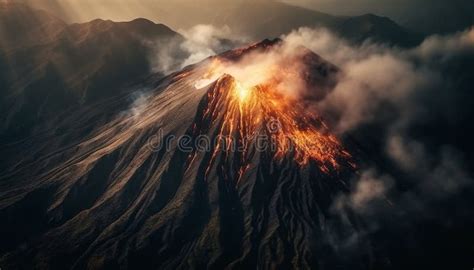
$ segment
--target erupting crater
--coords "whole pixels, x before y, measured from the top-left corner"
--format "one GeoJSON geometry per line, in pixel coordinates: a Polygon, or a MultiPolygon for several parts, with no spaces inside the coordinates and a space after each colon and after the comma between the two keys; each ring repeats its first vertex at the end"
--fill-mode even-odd
{"type": "MultiPolygon", "coordinates": [[[[27,139],[20,149],[14,146],[6,152],[26,159],[20,159],[0,175],[0,220],[8,220],[0,229],[0,248],[7,254],[0,259],[2,267],[32,269],[36,266],[83,269],[113,267],[123,265],[130,269],[157,268],[173,269],[212,268],[305,269],[315,265],[325,266],[327,261],[341,263],[339,248],[333,250],[329,245],[335,238],[346,239],[348,227],[352,231],[360,226],[350,215],[331,215],[331,203],[346,190],[356,171],[353,160],[363,161],[356,147],[331,133],[314,104],[334,87],[340,69],[307,49],[299,48],[290,53],[276,41],[267,41],[224,53],[162,78],[152,78],[143,82],[144,89],[150,89],[146,96],[130,105],[128,96],[107,100],[85,112],[81,110],[50,125],[55,128],[27,139]],[[180,141],[171,138],[188,138],[195,147],[182,146],[180,141]],[[200,148],[201,138],[208,139],[209,147],[200,148]]],[[[372,253],[371,249],[362,255],[368,258],[372,253]]]]}
{"type": "MultiPolygon", "coordinates": [[[[256,152],[269,151],[274,161],[281,161],[286,158],[293,160],[297,165],[304,167],[314,161],[322,172],[327,173],[338,169],[342,164],[355,168],[351,155],[343,146],[336,136],[332,134],[322,119],[314,110],[307,107],[298,95],[291,95],[292,89],[281,89],[287,86],[295,85],[296,78],[301,81],[300,73],[295,71],[291,72],[274,64],[270,66],[251,66],[251,72],[255,74],[255,68],[262,68],[266,70],[258,70],[256,74],[264,74],[254,85],[252,81],[238,80],[230,73],[237,69],[230,64],[214,58],[202,81],[214,82],[208,91],[202,115],[202,122],[209,122],[213,126],[217,126],[217,144],[214,150],[208,170],[210,170],[214,161],[219,153],[224,153],[225,158],[236,157],[240,160],[241,172],[249,167],[256,152]]],[[[194,129],[193,134],[202,134],[204,131],[194,129]]],[[[246,67],[238,67],[245,70],[246,67]]]]}

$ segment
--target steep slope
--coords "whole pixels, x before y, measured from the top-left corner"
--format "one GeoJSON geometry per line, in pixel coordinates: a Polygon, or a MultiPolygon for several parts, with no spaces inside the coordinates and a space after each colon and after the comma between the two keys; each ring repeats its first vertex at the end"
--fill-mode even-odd
{"type": "Polygon", "coordinates": [[[339,72],[338,68],[303,47],[268,66],[256,77],[266,79],[256,84],[247,76],[240,73],[262,62],[260,57],[286,52],[280,41],[266,41],[210,59],[160,80],[149,79],[140,86],[150,88],[143,96],[127,106],[126,98],[117,98],[59,120],[41,133],[17,144],[3,146],[2,151],[11,155],[9,159],[1,161],[0,190],[1,245],[1,266],[16,268],[97,268],[101,269],[130,268],[186,269],[191,268],[280,268],[341,267],[364,268],[371,263],[370,245],[362,239],[349,241],[346,247],[334,244],[336,239],[346,239],[359,230],[356,216],[349,214],[345,217],[333,215],[330,209],[335,197],[346,189],[347,183],[356,172],[356,148],[333,135],[320,117],[296,97],[280,91],[291,79],[302,83],[316,99],[331,89],[339,72]],[[107,120],[100,110],[116,112],[112,120],[107,120]],[[357,246],[358,254],[345,252],[349,246],[357,246]],[[270,69],[271,76],[267,78],[265,72],[270,69]]]}
{"type": "Polygon", "coordinates": [[[0,25],[12,33],[6,34],[1,40],[10,46],[0,49],[0,109],[1,119],[0,136],[3,140],[27,135],[38,122],[46,121],[57,113],[70,108],[112,97],[120,93],[122,87],[149,74],[151,70],[149,59],[153,48],[147,44],[163,39],[180,38],[180,36],[167,27],[144,19],[137,19],[133,21],[116,23],[111,21],[97,20],[81,24],[66,25],[43,12],[28,9],[21,5],[1,5],[5,17],[0,17],[0,25]],[[26,20],[24,27],[17,28],[18,23],[10,24],[13,20],[22,21],[25,15],[35,19],[26,20]],[[53,28],[52,25],[61,25],[53,28]]]}

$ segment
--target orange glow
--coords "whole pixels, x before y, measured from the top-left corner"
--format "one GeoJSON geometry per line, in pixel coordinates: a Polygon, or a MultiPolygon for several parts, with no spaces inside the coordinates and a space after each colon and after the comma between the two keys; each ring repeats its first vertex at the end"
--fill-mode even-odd
{"type": "MultiPolygon", "coordinates": [[[[321,118],[308,110],[298,102],[297,98],[286,96],[276,87],[279,82],[271,79],[254,86],[247,87],[245,82],[239,81],[229,75],[224,75],[217,80],[216,85],[208,94],[208,105],[204,114],[204,118],[209,118],[213,123],[220,122],[219,136],[224,140],[220,140],[212,156],[212,163],[221,150],[228,156],[232,155],[230,146],[237,144],[240,150],[239,154],[242,166],[238,173],[239,180],[248,169],[251,159],[250,149],[255,148],[257,135],[266,134],[275,148],[272,148],[273,158],[278,161],[282,161],[287,156],[301,166],[306,166],[313,160],[325,174],[333,170],[337,170],[342,162],[353,167],[350,155],[335,136],[331,134],[321,118]]],[[[204,78],[211,78],[218,69],[218,61],[213,61],[210,69],[204,78]]]]}
{"type": "Polygon", "coordinates": [[[237,82],[234,87],[234,92],[239,100],[240,103],[245,103],[250,97],[251,93],[251,89],[244,87],[239,83],[237,82]]]}

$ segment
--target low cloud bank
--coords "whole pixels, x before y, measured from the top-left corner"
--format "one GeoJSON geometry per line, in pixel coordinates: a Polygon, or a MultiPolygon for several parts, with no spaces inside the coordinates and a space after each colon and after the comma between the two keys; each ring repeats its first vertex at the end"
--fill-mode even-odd
{"type": "Polygon", "coordinates": [[[324,115],[328,116],[332,126],[342,135],[352,136],[371,148],[378,160],[363,167],[359,177],[354,183],[350,194],[342,194],[334,203],[334,213],[346,216],[347,211],[355,211],[363,217],[368,229],[366,233],[374,238],[385,237],[384,241],[395,241],[400,244],[407,256],[424,249],[425,254],[415,254],[422,258],[436,249],[445,251],[446,259],[458,258],[457,263],[464,264],[467,259],[466,253],[469,249],[469,238],[451,240],[462,251],[457,255],[442,246],[450,243],[435,243],[441,234],[456,235],[466,226],[474,225],[474,216],[471,209],[474,205],[474,180],[472,176],[474,142],[474,131],[470,122],[474,115],[472,95],[474,64],[474,28],[448,36],[431,36],[416,48],[406,49],[370,43],[351,45],[326,30],[302,28],[282,37],[289,44],[305,46],[340,67],[342,71],[337,86],[315,106],[324,115]],[[435,229],[422,236],[413,233],[428,225],[435,229]]]}

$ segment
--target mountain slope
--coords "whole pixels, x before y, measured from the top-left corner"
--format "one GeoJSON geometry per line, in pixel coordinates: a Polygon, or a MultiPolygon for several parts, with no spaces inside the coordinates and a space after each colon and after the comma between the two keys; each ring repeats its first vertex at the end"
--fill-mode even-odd
{"type": "Polygon", "coordinates": [[[8,47],[0,48],[0,85],[3,85],[0,94],[0,106],[1,122],[0,135],[5,139],[27,135],[38,122],[46,121],[57,113],[69,108],[101,100],[119,94],[123,86],[149,74],[151,70],[149,57],[153,49],[149,44],[162,39],[182,38],[168,27],[142,19],[137,19],[130,22],[116,22],[100,20],[95,20],[87,23],[67,25],[41,11],[32,10],[21,5],[0,4],[4,16],[0,17],[0,24],[10,31],[15,31],[14,35],[6,33],[2,39],[8,47]],[[13,21],[21,21],[26,12],[28,16],[35,19],[30,23],[26,20],[24,29],[9,24],[13,21]],[[36,36],[45,37],[41,39],[36,36]]]}
{"type": "MultiPolygon", "coordinates": [[[[246,90],[236,74],[221,73],[220,66],[246,62],[247,57],[259,54],[280,53],[279,41],[265,41],[246,48],[232,51],[190,67],[160,80],[145,81],[143,86],[150,88],[141,98],[128,105],[124,98],[116,98],[83,112],[78,112],[53,124],[57,130],[45,128],[44,132],[15,145],[4,146],[2,152],[12,154],[11,159],[1,162],[0,189],[0,217],[5,221],[1,225],[1,264],[7,267],[61,269],[65,267],[111,269],[120,267],[133,268],[261,268],[266,269],[347,266],[357,269],[366,267],[370,262],[370,245],[364,241],[353,241],[350,246],[357,246],[358,254],[345,252],[347,247],[334,245],[335,239],[346,239],[359,230],[357,217],[349,213],[345,218],[332,214],[330,208],[335,197],[346,190],[346,185],[355,172],[351,146],[333,136],[320,117],[313,114],[289,96],[283,97],[273,91],[278,84],[262,84],[246,90]],[[209,138],[209,149],[200,144],[184,144],[178,138],[186,135],[195,142],[202,138],[209,138]],[[102,109],[117,112],[111,120],[102,121],[102,109]],[[260,148],[256,135],[266,135],[262,140],[277,148],[260,148]],[[289,139],[294,148],[285,148],[284,139],[289,139]]],[[[302,73],[280,73],[285,76],[303,78],[316,96],[330,90],[340,70],[310,51],[300,47],[297,53],[283,59],[283,63],[293,63],[290,70],[302,64],[302,73]]]]}

